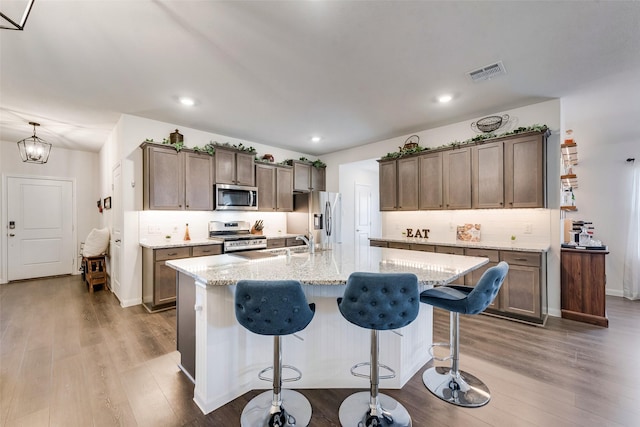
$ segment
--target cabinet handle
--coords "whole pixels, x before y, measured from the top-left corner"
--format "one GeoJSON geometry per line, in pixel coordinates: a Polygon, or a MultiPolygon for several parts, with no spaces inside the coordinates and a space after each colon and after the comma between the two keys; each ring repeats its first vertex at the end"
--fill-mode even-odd
{"type": "Polygon", "coordinates": [[[179,254],[177,253],[169,253],[166,255],[171,256],[175,256],[179,254]]]}
{"type": "Polygon", "coordinates": [[[525,258],[514,258],[515,261],[527,261],[527,259],[525,258]]]}
{"type": "Polygon", "coordinates": [[[203,250],[200,252],[204,253],[208,253],[212,251],[210,250],[203,250]]]}

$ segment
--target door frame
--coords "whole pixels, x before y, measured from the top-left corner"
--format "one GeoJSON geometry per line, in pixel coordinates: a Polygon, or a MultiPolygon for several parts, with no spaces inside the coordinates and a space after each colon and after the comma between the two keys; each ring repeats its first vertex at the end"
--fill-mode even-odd
{"type": "Polygon", "coordinates": [[[79,274],[79,252],[77,234],[77,206],[76,183],[76,178],[70,177],[48,176],[32,175],[8,173],[2,173],[2,182],[0,202],[0,222],[2,230],[0,234],[0,284],[8,283],[8,178],[66,181],[71,183],[72,195],[71,194],[72,204],[71,208],[72,212],[71,224],[72,232],[71,241],[72,239],[72,274],[79,274]]]}

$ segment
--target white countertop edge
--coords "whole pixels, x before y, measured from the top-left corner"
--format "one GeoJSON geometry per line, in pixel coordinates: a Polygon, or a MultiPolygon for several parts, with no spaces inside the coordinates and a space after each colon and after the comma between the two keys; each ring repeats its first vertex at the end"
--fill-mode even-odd
{"type": "Polygon", "coordinates": [[[177,240],[164,241],[156,240],[152,241],[146,240],[140,240],[139,245],[145,248],[156,249],[170,248],[181,247],[202,246],[207,245],[220,245],[224,243],[220,240],[208,239],[196,239],[187,241],[177,240]]]}
{"type": "Polygon", "coordinates": [[[550,248],[550,244],[520,243],[484,242],[464,242],[458,241],[452,242],[436,241],[419,238],[371,237],[368,240],[405,243],[426,244],[441,246],[448,246],[470,248],[486,249],[533,252],[548,252],[550,248]]]}

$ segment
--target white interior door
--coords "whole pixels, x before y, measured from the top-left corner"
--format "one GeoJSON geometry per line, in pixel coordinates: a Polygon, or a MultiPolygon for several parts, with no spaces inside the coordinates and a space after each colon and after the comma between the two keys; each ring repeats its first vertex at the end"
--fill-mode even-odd
{"type": "Polygon", "coordinates": [[[367,246],[369,245],[369,239],[371,228],[371,187],[368,185],[355,183],[355,245],[358,246],[362,245],[367,246]]]}
{"type": "Polygon", "coordinates": [[[67,274],[72,274],[74,262],[73,239],[73,182],[67,180],[15,177],[8,177],[7,183],[8,233],[8,281],[67,274]]]}

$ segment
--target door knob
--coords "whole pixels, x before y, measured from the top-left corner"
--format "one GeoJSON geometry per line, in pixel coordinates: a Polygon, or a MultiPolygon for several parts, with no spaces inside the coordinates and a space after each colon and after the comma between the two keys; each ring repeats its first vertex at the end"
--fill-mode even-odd
{"type": "Polygon", "coordinates": [[[8,235],[11,237],[14,237],[16,235],[12,233],[8,235]]]}

